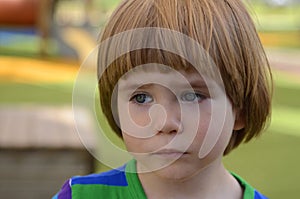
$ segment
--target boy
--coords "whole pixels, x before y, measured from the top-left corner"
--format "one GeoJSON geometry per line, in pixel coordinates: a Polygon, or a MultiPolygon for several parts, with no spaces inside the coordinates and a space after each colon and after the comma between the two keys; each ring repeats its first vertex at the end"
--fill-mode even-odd
{"type": "Polygon", "coordinates": [[[134,158],[122,167],[99,174],[73,178],[66,182],[62,189],[54,198],[117,198],[158,199],[195,198],[262,199],[266,198],[235,174],[228,172],[222,164],[222,157],[242,143],[250,140],[261,132],[270,114],[271,96],[268,83],[271,77],[268,62],[252,21],[241,1],[237,0],[124,0],[113,14],[102,34],[101,41],[107,44],[99,48],[98,67],[99,89],[102,109],[111,127],[124,141],[127,149],[134,158]],[[117,39],[110,39],[109,38],[121,36],[117,39]]]}

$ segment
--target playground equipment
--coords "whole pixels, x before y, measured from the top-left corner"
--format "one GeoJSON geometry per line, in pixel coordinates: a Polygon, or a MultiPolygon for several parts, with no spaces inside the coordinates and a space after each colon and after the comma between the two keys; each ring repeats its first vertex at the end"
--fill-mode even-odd
{"type": "Polygon", "coordinates": [[[47,54],[47,42],[49,38],[50,34],[50,28],[52,17],[53,4],[55,3],[55,0],[0,0],[0,27],[9,28],[25,28],[27,27],[36,29],[41,39],[40,46],[40,54],[43,55],[47,54]]]}

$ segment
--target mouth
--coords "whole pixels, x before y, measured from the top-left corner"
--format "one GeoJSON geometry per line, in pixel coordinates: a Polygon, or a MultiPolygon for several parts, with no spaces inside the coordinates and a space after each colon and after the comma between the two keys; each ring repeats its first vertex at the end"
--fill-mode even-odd
{"type": "Polygon", "coordinates": [[[152,154],[152,155],[168,158],[180,158],[180,157],[188,155],[188,152],[178,150],[174,149],[165,149],[157,151],[153,153],[152,154]]]}

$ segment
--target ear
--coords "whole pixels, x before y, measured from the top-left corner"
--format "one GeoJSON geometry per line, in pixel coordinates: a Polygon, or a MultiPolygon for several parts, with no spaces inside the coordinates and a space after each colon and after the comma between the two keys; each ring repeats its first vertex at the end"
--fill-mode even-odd
{"type": "Polygon", "coordinates": [[[233,130],[240,130],[244,128],[245,126],[245,118],[241,110],[236,110],[235,113],[236,113],[234,126],[233,130]]]}

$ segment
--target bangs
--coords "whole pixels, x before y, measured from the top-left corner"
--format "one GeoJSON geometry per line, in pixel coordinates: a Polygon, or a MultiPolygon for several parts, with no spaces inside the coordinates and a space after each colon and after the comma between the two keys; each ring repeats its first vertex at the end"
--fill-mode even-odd
{"type": "Polygon", "coordinates": [[[112,62],[103,72],[103,73],[99,79],[99,83],[103,85],[104,84],[112,89],[117,85],[118,80],[122,78],[126,79],[126,73],[130,71],[134,72],[136,67],[145,65],[145,67],[139,67],[139,70],[146,71],[144,72],[149,72],[154,70],[158,70],[162,73],[169,73],[172,69],[179,70],[188,70],[192,65],[185,59],[176,54],[175,54],[161,50],[155,49],[142,49],[140,50],[136,50],[125,54],[121,56],[112,62]],[[150,64],[156,64],[161,64],[169,67],[154,67],[150,64]]]}
{"type": "MultiPolygon", "coordinates": [[[[138,69],[146,72],[150,72],[154,70],[157,70],[162,73],[167,73],[174,69],[178,71],[179,70],[186,70],[192,66],[187,60],[180,56],[176,54],[162,50],[156,49],[142,49],[140,50],[133,51],[125,55],[114,63],[113,62],[113,67],[120,66],[118,72],[118,76],[120,76],[128,72],[128,71],[132,71],[134,72],[136,67],[139,66],[146,65],[142,67],[138,69]],[[169,67],[155,67],[154,68],[155,64],[161,64],[169,67]],[[125,65],[120,65],[122,63],[125,65]],[[153,66],[151,65],[153,62],[153,66]]],[[[126,76],[121,77],[126,79],[126,76]]]]}
{"type": "MultiPolygon", "coordinates": [[[[187,35],[177,31],[163,28],[153,27],[145,27],[126,31],[116,34],[102,42],[99,48],[98,57],[98,79],[100,80],[104,77],[106,82],[109,82],[113,86],[126,73],[138,66],[148,64],[148,66],[143,68],[146,72],[153,69],[151,63],[164,65],[176,70],[183,70],[188,72],[188,70],[196,70],[201,76],[205,76],[214,80],[221,85],[222,83],[221,77],[219,69],[210,55],[203,47],[201,44],[187,35]]],[[[162,67],[160,72],[167,72],[166,67],[162,67]]]]}

